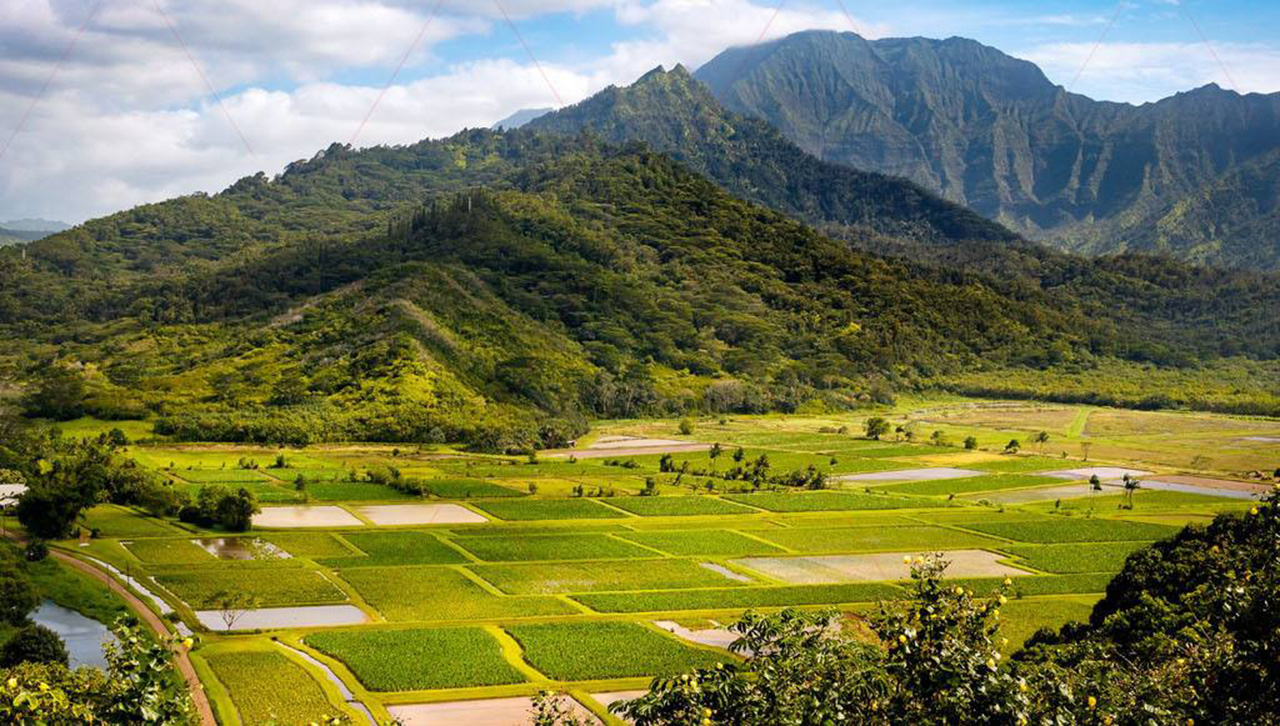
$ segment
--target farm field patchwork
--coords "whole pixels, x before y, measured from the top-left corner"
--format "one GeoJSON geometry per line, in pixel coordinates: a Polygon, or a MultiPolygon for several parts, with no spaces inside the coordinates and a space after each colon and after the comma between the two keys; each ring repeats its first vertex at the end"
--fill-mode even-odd
{"type": "Polygon", "coordinates": [[[579,498],[560,500],[525,500],[476,502],[475,506],[500,519],[516,521],[577,519],[622,518],[628,515],[592,500],[579,498]]]}
{"type": "Polygon", "coordinates": [[[457,570],[443,567],[388,567],[384,568],[360,568],[342,571],[341,576],[370,605],[390,621],[430,621],[495,619],[574,614],[577,610],[567,602],[553,597],[511,597],[494,594],[457,570]]]}
{"type": "Polygon", "coordinates": [[[1062,518],[1051,521],[1029,522],[997,522],[964,524],[965,528],[1013,540],[1032,543],[1138,541],[1151,541],[1169,536],[1177,532],[1176,528],[1158,524],[1107,519],[1062,518]]]}
{"type": "Polygon", "coordinates": [[[896,509],[945,506],[940,501],[929,499],[913,499],[884,495],[830,491],[810,492],[766,493],[727,495],[726,499],[775,512],[843,511],[896,509]]]}
{"type": "Polygon", "coordinates": [[[758,533],[759,537],[796,551],[805,553],[904,550],[926,550],[971,548],[998,545],[999,541],[982,535],[936,526],[920,525],[891,527],[862,526],[830,528],[791,528],[758,533]]]}
{"type": "Polygon", "coordinates": [[[156,574],[156,581],[193,608],[200,609],[217,607],[219,593],[242,593],[255,598],[259,607],[336,603],[345,601],[347,597],[342,591],[318,572],[292,568],[247,569],[219,566],[156,574]]]}
{"type": "Polygon", "coordinates": [[[510,594],[550,594],[557,593],[717,587],[733,586],[740,583],[715,571],[692,559],[656,559],[595,562],[471,566],[471,570],[503,591],[510,594]]]}
{"type": "Polygon", "coordinates": [[[728,660],[726,656],[684,645],[673,638],[642,625],[631,623],[602,622],[598,623],[561,623],[511,626],[506,629],[523,647],[526,660],[537,670],[552,678],[562,680],[589,680],[627,677],[672,675],[696,667],[706,667],[728,660]]]}
{"type": "Polygon", "coordinates": [[[734,531],[709,529],[701,530],[649,531],[620,534],[621,538],[677,556],[739,556],[781,553],[782,549],[774,545],[734,531]]]}
{"type": "Polygon", "coordinates": [[[188,539],[147,539],[122,542],[126,549],[144,563],[161,565],[214,563],[217,559],[203,548],[188,539]]]}
{"type": "Polygon", "coordinates": [[[759,512],[757,510],[718,498],[706,496],[659,496],[655,497],[622,497],[610,499],[609,504],[640,516],[680,516],[750,514],[759,512]]]}
{"type": "Polygon", "coordinates": [[[877,491],[892,492],[906,494],[943,496],[953,494],[963,494],[975,492],[991,492],[1008,489],[1019,489],[1060,484],[1060,480],[1031,475],[1019,475],[1015,474],[1001,475],[992,475],[944,480],[922,481],[888,485],[877,487],[877,491]]]}
{"type": "Polygon", "coordinates": [[[729,610],[758,608],[872,602],[903,597],[904,591],[894,585],[886,583],[850,583],[849,584],[757,587],[733,589],[702,589],[636,592],[632,593],[584,593],[571,596],[576,600],[598,612],[610,613],[656,612],[696,610],[729,610]]]}
{"type": "Polygon", "coordinates": [[[1104,543],[1075,543],[1036,545],[1004,546],[1003,549],[1023,559],[1029,566],[1042,571],[1060,574],[1095,572],[1119,572],[1129,554],[1146,546],[1146,542],[1108,542],[1104,543]]]}
{"type": "Polygon", "coordinates": [[[498,562],[647,558],[655,556],[652,551],[605,534],[551,534],[519,537],[467,537],[458,539],[459,545],[480,559],[491,562],[498,562]]]}
{"type": "Polygon", "coordinates": [[[429,533],[413,531],[385,531],[381,532],[353,532],[342,535],[344,539],[366,555],[361,557],[355,552],[353,556],[322,560],[321,564],[341,568],[395,565],[450,564],[465,562],[466,558],[460,553],[429,533]]]}
{"type": "Polygon", "coordinates": [[[463,628],[393,629],[321,632],[304,637],[305,644],[345,664],[363,685],[373,691],[402,691],[487,686],[524,682],[523,674],[503,658],[501,646],[493,635],[478,627],[463,628]]]}

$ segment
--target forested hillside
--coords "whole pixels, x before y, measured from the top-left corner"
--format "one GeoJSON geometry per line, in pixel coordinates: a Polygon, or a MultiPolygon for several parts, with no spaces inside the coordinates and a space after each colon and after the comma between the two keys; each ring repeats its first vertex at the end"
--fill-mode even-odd
{"type": "Polygon", "coordinates": [[[766,121],[818,158],[905,177],[1020,231],[1070,250],[1099,254],[1132,250],[1169,253],[1184,260],[1257,269],[1280,267],[1274,179],[1275,153],[1280,147],[1280,94],[1238,94],[1212,85],[1142,106],[1095,101],[1053,85],[1035,65],[967,39],[888,38],[870,42],[852,33],[809,31],[758,46],[726,50],[695,74],[730,109],[766,121]]]}
{"type": "Polygon", "coordinates": [[[1185,367],[1222,355],[1275,356],[1279,339],[1275,278],[1201,269],[1141,256],[1092,261],[1046,250],[911,184],[818,162],[758,124],[724,113],[685,72],[659,73],[546,119],[571,133],[470,131],[443,140],[357,151],[336,145],[274,178],[249,176],[218,195],[194,195],[119,213],[30,244],[0,251],[0,375],[25,386],[24,410],[40,417],[156,418],[158,431],[185,439],[300,443],[337,440],[462,441],[492,451],[560,444],[582,431],[588,418],[712,411],[818,410],[851,406],[968,372],[1059,366],[1083,371],[1116,359],[1185,367]],[[654,94],[699,95],[707,105],[695,116],[629,114],[654,94]],[[730,196],[758,184],[776,211],[730,196]],[[711,176],[712,182],[639,140],[668,149],[711,176]],[[687,129],[715,130],[689,138],[687,129]]]}

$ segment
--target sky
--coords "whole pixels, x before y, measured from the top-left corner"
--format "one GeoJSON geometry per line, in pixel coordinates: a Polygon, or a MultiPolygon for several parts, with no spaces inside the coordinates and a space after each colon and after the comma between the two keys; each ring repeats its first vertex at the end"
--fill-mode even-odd
{"type": "Polygon", "coordinates": [[[75,222],[183,194],[219,191],[240,178],[263,170],[270,175],[336,141],[361,146],[408,143],[493,123],[522,108],[555,107],[576,102],[611,84],[627,84],[657,65],[697,67],[723,49],[813,28],[852,30],[870,38],[898,36],[969,37],[1038,64],[1053,82],[1097,99],[1144,103],[1212,82],[1240,92],[1280,92],[1280,2],[1267,0],[791,0],[558,0],[0,0],[0,220],[39,217],[75,222]]]}

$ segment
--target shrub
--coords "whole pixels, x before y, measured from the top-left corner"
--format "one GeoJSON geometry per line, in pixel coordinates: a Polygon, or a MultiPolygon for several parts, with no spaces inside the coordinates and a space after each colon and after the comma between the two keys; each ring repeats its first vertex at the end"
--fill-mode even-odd
{"type": "Polygon", "coordinates": [[[0,667],[9,667],[24,663],[39,663],[69,665],[69,654],[61,638],[49,628],[36,624],[21,627],[0,650],[0,667]]]}

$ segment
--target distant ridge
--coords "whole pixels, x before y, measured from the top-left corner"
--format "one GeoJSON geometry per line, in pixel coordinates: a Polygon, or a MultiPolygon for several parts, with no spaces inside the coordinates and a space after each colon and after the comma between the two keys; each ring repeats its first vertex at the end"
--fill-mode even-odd
{"type": "Polygon", "coordinates": [[[532,121],[554,110],[553,108],[547,107],[548,108],[528,109],[522,109],[503,119],[493,124],[491,128],[495,130],[510,130],[520,128],[532,121]]]}
{"type": "Polygon", "coordinates": [[[757,46],[729,49],[695,73],[730,110],[767,121],[805,150],[822,159],[908,178],[1015,230],[1072,251],[1101,255],[1131,250],[1164,253],[1192,262],[1280,270],[1280,160],[1280,94],[1238,94],[1212,84],[1141,106],[1096,101],[1055,86],[1035,65],[969,39],[893,38],[869,41],[849,32],[808,31],[757,46]]]}

